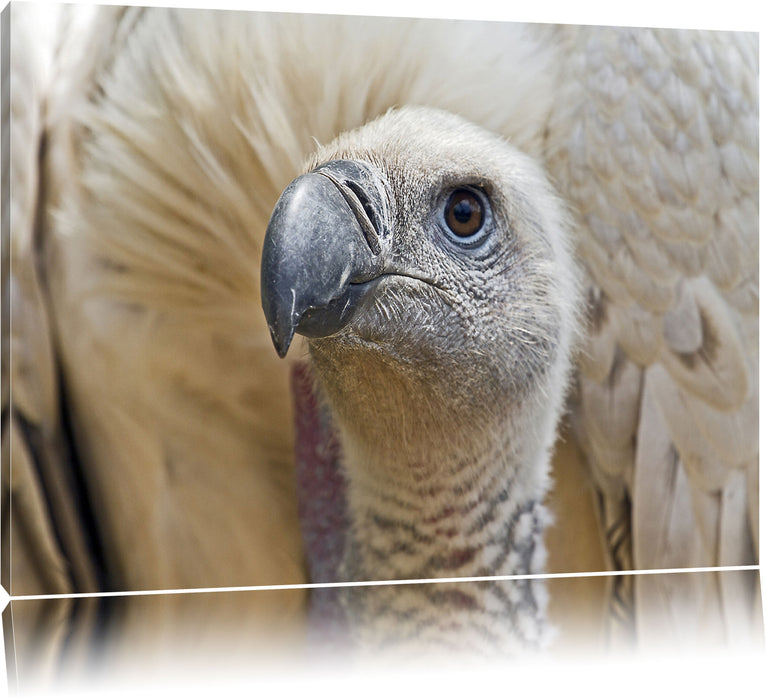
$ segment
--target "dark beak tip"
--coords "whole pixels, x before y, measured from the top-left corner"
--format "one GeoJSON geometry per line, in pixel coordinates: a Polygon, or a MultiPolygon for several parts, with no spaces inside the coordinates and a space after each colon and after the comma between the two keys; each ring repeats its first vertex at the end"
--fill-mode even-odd
{"type": "Polygon", "coordinates": [[[281,359],[285,358],[288,348],[282,346],[273,336],[273,344],[277,354],[281,359]]]}
{"type": "Polygon", "coordinates": [[[276,327],[271,324],[269,326],[270,334],[274,347],[279,357],[283,358],[286,356],[294,336],[294,331],[287,333],[280,332],[276,327]]]}

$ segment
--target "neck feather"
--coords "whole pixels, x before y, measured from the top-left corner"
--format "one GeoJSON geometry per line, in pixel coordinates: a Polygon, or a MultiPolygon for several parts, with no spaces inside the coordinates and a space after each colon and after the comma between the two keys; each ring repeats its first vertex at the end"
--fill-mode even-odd
{"type": "MultiPolygon", "coordinates": [[[[341,575],[348,581],[375,581],[507,576],[542,573],[545,560],[543,531],[550,518],[541,503],[547,470],[546,465],[520,463],[521,450],[509,440],[472,455],[435,464],[397,463],[395,452],[389,464],[374,463],[381,450],[371,449],[369,466],[358,463],[361,451],[346,439],[342,443],[349,484],[348,499],[352,527],[348,530],[341,575]]],[[[499,653],[517,646],[525,648],[543,647],[546,635],[546,595],[541,580],[521,580],[431,583],[357,587],[343,590],[343,603],[356,636],[371,646],[409,648],[479,647],[499,653]]]]}

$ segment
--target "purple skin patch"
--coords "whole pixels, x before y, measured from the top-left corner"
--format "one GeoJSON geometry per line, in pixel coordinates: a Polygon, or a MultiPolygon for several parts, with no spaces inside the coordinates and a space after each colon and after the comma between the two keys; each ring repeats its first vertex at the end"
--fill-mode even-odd
{"type": "MultiPolygon", "coordinates": [[[[333,429],[330,414],[316,394],[311,367],[307,362],[295,362],[292,368],[292,391],[294,406],[296,472],[298,507],[310,583],[340,582],[339,565],[343,555],[345,534],[348,523],[345,483],[339,464],[340,446],[333,429]]],[[[311,646],[344,642],[345,614],[339,602],[339,588],[319,588],[310,590],[309,633],[311,646]]]]}

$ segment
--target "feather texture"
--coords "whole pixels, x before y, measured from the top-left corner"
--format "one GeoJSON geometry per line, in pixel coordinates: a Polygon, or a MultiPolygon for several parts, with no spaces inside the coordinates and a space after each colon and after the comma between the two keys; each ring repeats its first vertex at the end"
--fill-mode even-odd
{"type": "MultiPolygon", "coordinates": [[[[580,29],[573,32],[567,70],[548,137],[549,166],[565,195],[575,204],[580,216],[580,251],[589,273],[591,289],[598,289],[582,371],[579,409],[589,458],[604,493],[611,494],[613,475],[619,475],[619,504],[631,512],[633,563],[636,568],[757,563],[747,538],[756,537],[756,527],[743,514],[757,507],[753,489],[745,496],[742,468],[757,460],[757,338],[743,332],[756,308],[755,295],[736,305],[730,292],[747,279],[749,291],[756,288],[757,226],[757,39],[753,36],[648,30],[580,29]],[[620,352],[634,363],[632,382],[612,383],[612,361],[620,352]],[[739,516],[734,525],[722,506],[727,492],[735,492],[739,516]],[[615,422],[601,412],[600,392],[611,392],[607,405],[617,408],[615,422]],[[589,428],[600,421],[617,433],[606,436],[589,428]]],[[[655,604],[656,596],[636,591],[636,608],[655,604]]],[[[715,597],[701,578],[697,595],[715,597]]],[[[649,587],[647,578],[635,586],[649,587]]]]}

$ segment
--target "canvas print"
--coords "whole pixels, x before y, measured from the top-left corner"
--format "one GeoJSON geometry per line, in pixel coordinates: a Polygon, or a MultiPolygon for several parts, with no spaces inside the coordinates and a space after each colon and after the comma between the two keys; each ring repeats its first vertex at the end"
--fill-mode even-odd
{"type": "Polygon", "coordinates": [[[20,689],[188,662],[199,668],[281,658],[301,665],[319,654],[351,659],[510,659],[661,649],[757,649],[762,643],[759,551],[759,53],[757,33],[113,6],[11,4],[3,13],[3,145],[2,585],[12,598],[2,615],[8,677],[20,689]]]}

